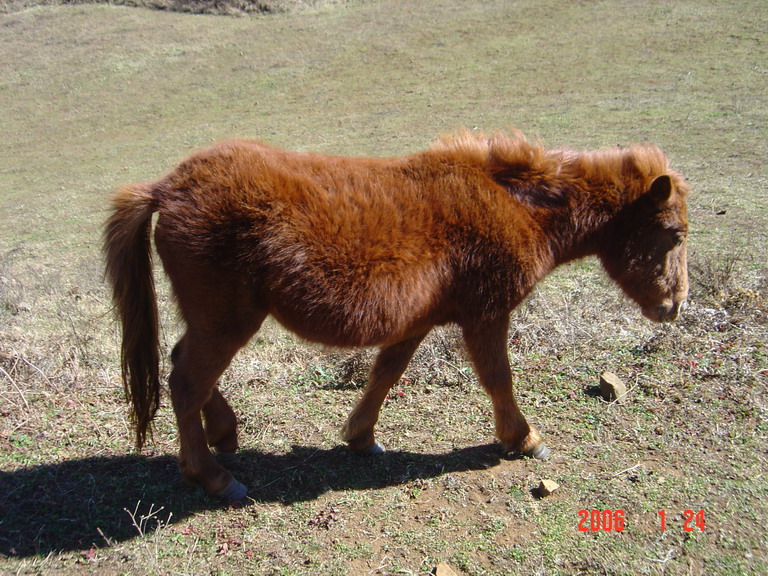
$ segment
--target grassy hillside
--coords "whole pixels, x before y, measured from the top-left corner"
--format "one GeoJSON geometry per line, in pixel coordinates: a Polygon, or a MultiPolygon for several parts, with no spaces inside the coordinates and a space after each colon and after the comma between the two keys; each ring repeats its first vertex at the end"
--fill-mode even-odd
{"type": "MultiPolygon", "coordinates": [[[[307,574],[427,574],[441,561],[460,574],[754,574],[766,572],[766,384],[768,380],[768,242],[766,49],[768,9],[764,2],[553,2],[400,2],[396,1],[305,2],[238,18],[99,4],[0,2],[0,419],[0,570],[10,573],[307,574]],[[362,461],[339,447],[338,430],[357,396],[373,351],[328,351],[301,343],[272,323],[264,328],[223,377],[222,386],[241,418],[243,452],[237,472],[253,499],[231,508],[182,485],[175,468],[175,427],[169,405],[160,410],[154,441],[142,455],[133,454],[119,379],[118,337],[101,271],[100,236],[110,192],[123,183],[157,178],[193,150],[230,135],[262,139],[286,148],[357,155],[400,155],[424,148],[438,135],[464,128],[490,131],[514,126],[552,146],[591,148],[650,141],[660,145],[691,183],[691,307],[675,326],[651,325],[588,260],[554,273],[514,315],[509,348],[522,408],[555,450],[551,461],[500,460],[494,447],[491,406],[477,385],[453,329],[438,331],[426,342],[383,411],[379,435],[391,451],[380,459],[362,461]],[[625,531],[578,531],[579,510],[623,510],[628,521],[625,531]],[[602,370],[614,370],[631,388],[627,405],[605,404],[595,391],[602,370]],[[685,510],[705,511],[706,530],[684,531],[685,510]],[[542,478],[555,479],[562,487],[550,498],[538,499],[534,489],[542,478]],[[659,510],[666,510],[666,531],[661,531],[659,510]]],[[[162,280],[163,346],[169,351],[181,330],[162,280]]]]}

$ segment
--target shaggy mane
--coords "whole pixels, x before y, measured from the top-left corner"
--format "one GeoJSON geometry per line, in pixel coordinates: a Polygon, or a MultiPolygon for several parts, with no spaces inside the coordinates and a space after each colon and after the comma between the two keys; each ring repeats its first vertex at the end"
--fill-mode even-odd
{"type": "Polygon", "coordinates": [[[429,148],[436,153],[445,155],[453,162],[480,167],[522,201],[532,204],[546,206],[561,203],[569,192],[598,184],[625,193],[634,198],[642,194],[656,177],[666,174],[671,175],[680,193],[687,194],[688,187],[678,175],[669,169],[668,159],[657,146],[634,144],[626,148],[617,147],[590,151],[577,151],[569,148],[559,149],[547,149],[541,143],[529,141],[518,129],[508,133],[496,132],[489,134],[467,131],[441,137],[429,148]]]}

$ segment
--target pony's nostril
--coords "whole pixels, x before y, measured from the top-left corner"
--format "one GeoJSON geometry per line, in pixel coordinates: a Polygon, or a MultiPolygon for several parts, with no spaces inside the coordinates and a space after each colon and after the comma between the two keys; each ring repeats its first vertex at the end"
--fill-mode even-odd
{"type": "Polygon", "coordinates": [[[685,299],[674,303],[671,311],[672,319],[677,319],[678,315],[685,311],[688,307],[688,303],[685,299]]]}
{"type": "Polygon", "coordinates": [[[664,322],[674,321],[688,306],[687,300],[683,300],[679,301],[674,301],[670,304],[657,306],[657,309],[659,318],[664,322]]]}

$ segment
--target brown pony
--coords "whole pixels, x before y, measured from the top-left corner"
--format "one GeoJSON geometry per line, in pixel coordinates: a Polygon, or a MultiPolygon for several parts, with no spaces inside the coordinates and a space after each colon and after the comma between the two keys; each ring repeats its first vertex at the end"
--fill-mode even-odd
{"type": "Polygon", "coordinates": [[[479,379],[493,402],[497,435],[505,450],[544,459],[550,451],[516,406],[506,345],[510,313],[545,274],[562,263],[596,254],[606,270],[652,321],[675,320],[688,292],[686,254],[688,186],[654,145],[589,152],[543,149],[518,133],[487,136],[467,133],[440,140],[428,151],[393,159],[348,158],[282,151],[258,142],[230,140],[193,155],[156,183],[129,185],[118,192],[105,234],[106,269],[122,326],[122,372],[140,450],[160,399],[158,317],[151,265],[150,231],[153,212],[158,212],[154,241],[187,327],[174,349],[169,385],[180,437],[179,467],[185,480],[200,484],[209,494],[240,500],[247,491],[211,454],[208,445],[225,457],[238,449],[236,416],[216,384],[237,351],[248,342],[269,314],[304,339],[333,346],[377,346],[381,348],[362,397],[343,426],[342,437],[353,451],[373,453],[384,450],[374,439],[374,427],[387,392],[397,382],[421,340],[436,325],[457,323],[479,379]]]}

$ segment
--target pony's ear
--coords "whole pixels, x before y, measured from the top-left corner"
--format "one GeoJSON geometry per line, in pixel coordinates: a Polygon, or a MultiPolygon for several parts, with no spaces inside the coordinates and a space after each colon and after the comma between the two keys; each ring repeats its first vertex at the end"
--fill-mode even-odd
{"type": "Polygon", "coordinates": [[[648,193],[651,200],[659,207],[663,206],[669,199],[673,190],[673,186],[669,175],[661,175],[654,180],[651,185],[648,193]]]}

